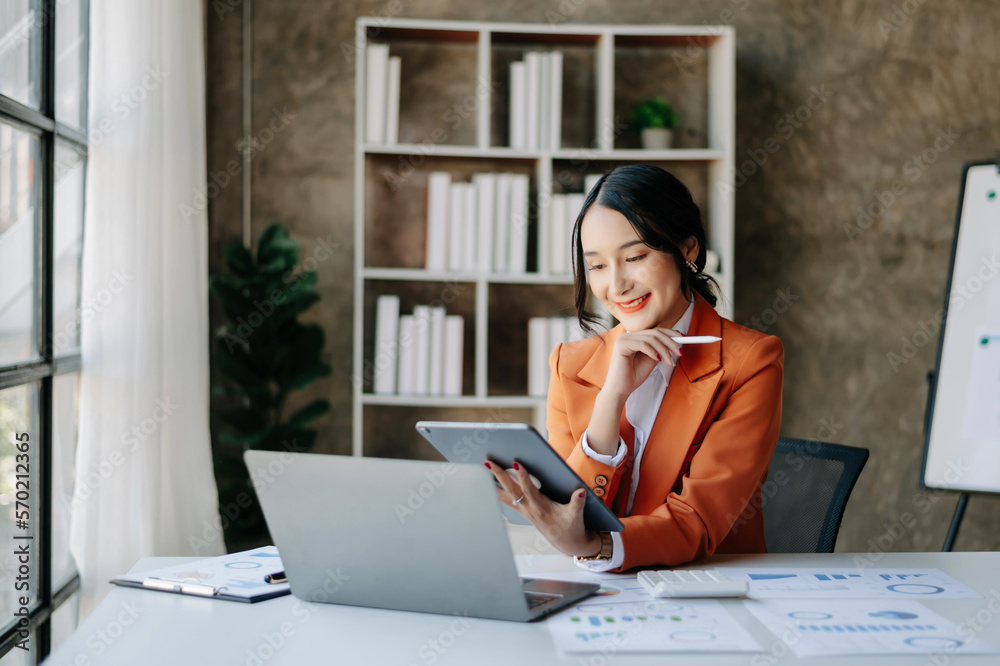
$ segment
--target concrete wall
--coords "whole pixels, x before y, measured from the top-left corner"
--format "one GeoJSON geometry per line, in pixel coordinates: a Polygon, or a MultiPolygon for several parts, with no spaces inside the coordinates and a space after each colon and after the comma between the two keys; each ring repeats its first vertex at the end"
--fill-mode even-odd
{"type": "MultiPolygon", "coordinates": [[[[355,63],[350,56],[355,17],[362,15],[531,22],[733,24],[737,35],[737,153],[741,174],[736,195],[736,320],[781,336],[786,352],[783,435],[867,446],[873,455],[847,510],[838,551],[940,549],[957,496],[918,490],[927,373],[935,363],[936,338],[923,344],[922,328],[931,327],[943,303],[961,167],[966,161],[990,158],[1000,146],[1000,11],[995,0],[905,1],[728,0],[644,2],[598,0],[459,2],[452,0],[413,1],[259,0],[253,3],[254,131],[262,141],[253,163],[253,223],[255,234],[272,221],[285,223],[318,264],[323,301],[309,316],[325,325],[334,376],[314,388],[332,400],[335,412],[319,423],[321,452],[346,453],[350,451],[353,245],[352,204],[355,63]],[[281,112],[288,121],[278,132],[259,134],[281,112]],[[876,214],[859,222],[859,208],[876,214]]],[[[242,4],[237,0],[208,1],[209,170],[219,172],[238,155],[242,4]]],[[[971,502],[957,548],[971,550],[1000,548],[1000,502],[978,495],[971,502]]],[[[240,184],[234,181],[209,202],[214,270],[218,270],[222,243],[239,236],[240,184]]]]}

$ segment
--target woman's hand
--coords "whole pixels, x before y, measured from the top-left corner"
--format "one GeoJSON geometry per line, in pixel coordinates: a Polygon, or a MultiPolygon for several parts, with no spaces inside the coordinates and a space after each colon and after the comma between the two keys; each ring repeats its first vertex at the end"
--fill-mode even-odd
{"type": "Polygon", "coordinates": [[[619,430],[621,415],[627,399],[649,376],[660,360],[674,366],[676,358],[682,355],[680,345],[671,338],[681,335],[676,331],[663,327],[624,333],[616,340],[605,383],[596,399],[587,432],[589,446],[597,453],[613,456],[619,445],[619,430]]]}
{"type": "Polygon", "coordinates": [[[602,391],[626,398],[646,380],[658,362],[662,360],[669,365],[675,365],[675,359],[682,355],[681,346],[671,338],[682,335],[671,329],[661,327],[625,333],[618,337],[614,345],[612,358],[602,391]]]}
{"type": "Polygon", "coordinates": [[[581,489],[573,492],[567,505],[552,501],[537,489],[524,466],[514,461],[513,466],[515,471],[513,476],[497,464],[488,461],[484,464],[493,474],[502,487],[497,490],[499,500],[504,504],[515,509],[532,523],[553,546],[565,554],[577,556],[588,556],[597,554],[601,548],[601,540],[597,532],[585,530],[582,511],[585,503],[585,491],[581,489]]]}

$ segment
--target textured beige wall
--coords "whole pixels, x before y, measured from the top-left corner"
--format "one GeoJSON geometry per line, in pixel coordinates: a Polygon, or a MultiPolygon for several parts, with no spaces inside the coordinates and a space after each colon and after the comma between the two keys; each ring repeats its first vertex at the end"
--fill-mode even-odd
{"type": "MultiPolygon", "coordinates": [[[[334,376],[314,389],[334,402],[334,413],[320,422],[320,451],[343,454],[350,450],[351,300],[353,259],[352,202],[355,64],[349,55],[357,15],[537,22],[733,24],[737,35],[737,155],[744,176],[736,194],[736,320],[781,336],[786,349],[784,434],[869,447],[873,455],[848,507],[838,551],[939,549],[957,496],[918,492],[927,371],[933,368],[936,342],[918,347],[915,357],[894,369],[888,359],[938,313],[943,301],[961,167],[966,161],[991,157],[1000,144],[1000,7],[995,0],[905,1],[728,0],[649,2],[598,0],[460,2],[453,0],[424,1],[257,0],[253,6],[254,131],[264,140],[253,162],[253,221],[255,233],[271,222],[284,222],[318,264],[323,301],[310,315],[326,327],[334,376]],[[897,193],[880,214],[858,227],[856,209],[871,207],[895,187],[897,193]],[[259,135],[281,109],[293,115],[279,133],[259,135]],[[913,527],[893,527],[904,518],[913,527]]],[[[217,172],[238,155],[239,115],[240,2],[208,2],[210,170],[217,172]]],[[[979,495],[972,499],[957,548],[992,549],[1000,546],[1000,502],[979,495]]],[[[214,271],[223,242],[238,236],[240,186],[233,182],[210,202],[214,271]]]]}

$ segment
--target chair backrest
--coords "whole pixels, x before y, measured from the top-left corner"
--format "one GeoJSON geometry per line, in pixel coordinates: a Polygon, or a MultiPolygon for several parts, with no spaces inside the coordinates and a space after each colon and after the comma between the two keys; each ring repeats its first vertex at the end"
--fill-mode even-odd
{"type": "Polygon", "coordinates": [[[780,438],[770,464],[767,481],[762,488],[762,508],[765,530],[765,540],[769,553],[832,553],[846,504],[856,482],[869,456],[869,449],[822,442],[785,438],[780,438]]]}

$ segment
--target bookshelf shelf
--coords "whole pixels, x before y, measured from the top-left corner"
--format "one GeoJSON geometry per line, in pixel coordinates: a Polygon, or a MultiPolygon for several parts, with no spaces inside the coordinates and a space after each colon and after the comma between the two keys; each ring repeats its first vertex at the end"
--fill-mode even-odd
{"type": "Polygon", "coordinates": [[[429,452],[411,426],[419,418],[467,420],[532,420],[543,429],[545,397],[527,396],[527,320],[536,317],[566,317],[572,315],[572,280],[565,256],[550,258],[562,228],[551,225],[579,202],[588,179],[623,163],[653,163],[670,170],[689,186],[703,213],[710,248],[719,256],[720,313],[732,317],[734,251],[732,181],[734,161],[735,33],[731,27],[667,25],[554,25],[364,17],[357,20],[355,160],[354,400],[352,450],[354,454],[425,458],[429,452]],[[482,196],[476,179],[488,174],[511,174],[528,182],[527,270],[497,271],[484,262],[428,269],[427,248],[431,173],[449,174],[451,183],[469,183],[477,198],[482,196]],[[375,393],[372,370],[376,346],[376,304],[380,295],[398,295],[401,314],[419,304],[444,302],[448,313],[464,317],[462,391],[453,396],[375,393]],[[374,144],[366,140],[366,47],[375,43],[400,59],[396,142],[374,144]],[[523,64],[531,76],[550,76],[560,100],[541,103],[540,118],[549,104],[548,139],[516,144],[513,123],[523,122],[517,96],[525,89],[510,85],[514,66],[523,64]],[[681,121],[671,150],[640,149],[638,134],[626,125],[632,104],[651,96],[663,96],[681,111],[681,121]],[[557,53],[539,74],[532,74],[528,54],[557,53]]]}

